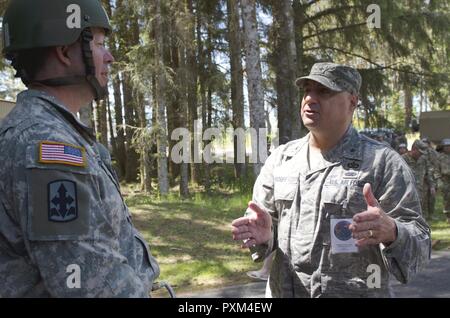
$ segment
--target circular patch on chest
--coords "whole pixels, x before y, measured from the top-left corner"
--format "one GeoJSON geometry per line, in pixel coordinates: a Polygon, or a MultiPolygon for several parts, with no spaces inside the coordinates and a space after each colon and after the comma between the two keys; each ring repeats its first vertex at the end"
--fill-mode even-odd
{"type": "Polygon", "coordinates": [[[342,241],[346,241],[350,239],[352,237],[352,233],[349,227],[351,224],[350,222],[346,221],[341,221],[337,223],[336,224],[334,228],[334,233],[337,238],[342,241]]]}

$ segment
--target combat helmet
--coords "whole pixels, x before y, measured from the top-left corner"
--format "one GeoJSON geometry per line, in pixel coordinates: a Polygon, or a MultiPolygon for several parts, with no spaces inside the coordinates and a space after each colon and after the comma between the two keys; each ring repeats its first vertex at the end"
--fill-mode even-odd
{"type": "Polygon", "coordinates": [[[77,76],[51,78],[38,82],[50,86],[59,86],[79,84],[87,81],[93,88],[96,95],[96,99],[100,99],[106,95],[106,88],[101,86],[95,75],[95,67],[90,46],[93,36],[90,28],[94,27],[103,28],[107,34],[112,30],[107,13],[102,6],[100,0],[11,0],[3,18],[2,34],[3,40],[3,53],[6,59],[10,60],[17,72],[16,76],[23,79],[27,85],[27,77],[16,60],[17,52],[30,49],[70,45],[74,43],[81,37],[82,52],[86,70],[84,74],[77,76]]]}

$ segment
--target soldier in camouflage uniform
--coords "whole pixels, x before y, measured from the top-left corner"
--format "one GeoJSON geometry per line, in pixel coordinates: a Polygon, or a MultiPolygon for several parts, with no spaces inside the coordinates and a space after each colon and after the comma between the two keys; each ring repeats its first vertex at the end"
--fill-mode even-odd
{"type": "Polygon", "coordinates": [[[439,154],[438,161],[438,178],[440,186],[439,188],[443,196],[444,210],[443,212],[447,219],[447,221],[450,225],[450,139],[443,139],[441,145],[443,148],[441,153],[439,154]]]}
{"type": "Polygon", "coordinates": [[[429,210],[425,208],[425,200],[426,183],[432,185],[432,189],[435,189],[435,183],[433,175],[434,171],[431,169],[431,165],[427,163],[428,157],[428,147],[423,141],[417,140],[413,143],[411,151],[407,153],[402,156],[409,166],[413,172],[415,178],[416,186],[418,192],[421,199],[421,203],[422,209],[424,216],[428,219],[432,215],[426,214],[429,210]]]}
{"type": "Polygon", "coordinates": [[[353,113],[357,106],[361,77],[355,69],[331,63],[318,63],[313,66],[310,75],[297,80],[297,84],[304,89],[301,111],[303,123],[311,131],[306,137],[288,143],[276,149],[267,160],[254,186],[253,198],[244,216],[232,222],[233,239],[243,241],[243,247],[249,247],[255,261],[264,259],[273,249],[276,253],[268,283],[269,294],[274,297],[388,297],[393,295],[388,281],[391,274],[403,283],[409,282],[429,261],[431,248],[429,227],[421,215],[420,202],[411,170],[394,150],[378,142],[359,134],[351,125],[353,113]]]}
{"type": "Polygon", "coordinates": [[[435,208],[436,189],[437,185],[436,182],[437,178],[438,162],[438,155],[437,151],[433,148],[429,139],[426,137],[420,140],[428,146],[427,152],[424,157],[427,165],[427,173],[430,174],[425,176],[424,184],[423,203],[422,210],[423,208],[423,214],[431,220],[433,216],[435,208]]]}
{"type": "Polygon", "coordinates": [[[399,145],[397,151],[400,155],[402,155],[408,152],[408,149],[406,144],[404,143],[400,144],[399,145]]]}
{"type": "Polygon", "coordinates": [[[133,225],[130,213],[122,198],[119,182],[112,167],[108,150],[97,142],[91,130],[80,122],[75,115],[81,107],[104,97],[106,92],[108,67],[114,59],[104,45],[105,35],[112,30],[107,15],[98,0],[12,0],[3,18],[4,42],[4,53],[29,89],[18,95],[17,105],[0,126],[0,159],[2,163],[0,174],[0,297],[148,297],[154,280],[159,274],[159,268],[145,241],[133,225]]]}

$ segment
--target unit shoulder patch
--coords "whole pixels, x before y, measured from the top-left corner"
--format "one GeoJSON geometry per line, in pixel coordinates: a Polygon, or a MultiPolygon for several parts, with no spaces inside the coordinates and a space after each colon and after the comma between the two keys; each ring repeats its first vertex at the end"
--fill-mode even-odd
{"type": "Polygon", "coordinates": [[[68,180],[58,180],[48,184],[48,215],[49,221],[56,222],[69,222],[75,220],[78,216],[77,184],[75,182],[68,180]]]}

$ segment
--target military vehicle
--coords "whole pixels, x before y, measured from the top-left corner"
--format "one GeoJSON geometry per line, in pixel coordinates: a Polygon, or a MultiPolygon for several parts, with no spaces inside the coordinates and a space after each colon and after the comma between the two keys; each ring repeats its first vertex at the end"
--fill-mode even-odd
{"type": "Polygon", "coordinates": [[[450,138],[450,109],[445,111],[440,111],[422,112],[419,119],[420,131],[420,135],[423,139],[423,137],[427,137],[435,144],[439,143],[442,139],[446,138],[450,138]]]}

